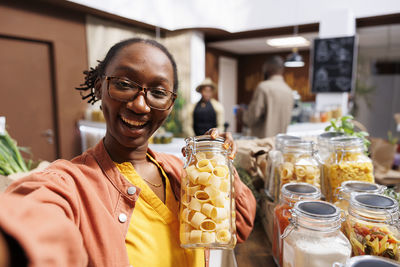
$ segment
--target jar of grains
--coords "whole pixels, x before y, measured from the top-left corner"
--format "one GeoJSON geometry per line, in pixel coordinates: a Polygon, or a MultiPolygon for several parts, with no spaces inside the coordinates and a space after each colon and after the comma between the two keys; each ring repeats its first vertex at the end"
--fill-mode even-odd
{"type": "Polygon", "coordinates": [[[335,263],[332,267],[397,267],[399,266],[398,262],[388,259],[376,256],[371,256],[367,255],[365,256],[356,256],[349,259],[343,264],[339,263],[335,263]]]}
{"type": "Polygon", "coordinates": [[[283,242],[283,267],[331,267],[333,263],[337,262],[344,263],[351,255],[351,246],[348,240],[340,230],[342,219],[340,209],[333,205],[327,202],[307,200],[297,202],[292,210],[291,224],[287,228],[282,236],[283,242]]]}
{"type": "Polygon", "coordinates": [[[278,167],[278,163],[281,162],[282,154],[282,149],[283,143],[287,140],[295,140],[302,141],[299,137],[283,134],[279,134],[275,136],[275,148],[268,153],[268,163],[267,170],[268,178],[265,184],[267,196],[273,201],[278,201],[280,189],[279,182],[278,167]]]}
{"type": "Polygon", "coordinates": [[[321,162],[323,164],[330,154],[329,151],[329,143],[331,139],[337,137],[344,136],[344,133],[338,132],[327,132],[320,134],[317,139],[317,147],[318,151],[319,159],[321,162]]]}
{"type": "Polygon", "coordinates": [[[181,185],[180,228],[180,234],[181,246],[185,248],[195,248],[197,247],[230,249],[234,247],[236,243],[235,204],[233,196],[233,187],[232,162],[228,158],[229,151],[223,148],[224,138],[213,139],[209,136],[205,135],[204,136],[192,137],[186,139],[186,145],[185,150],[186,154],[185,171],[186,175],[182,178],[181,185]]]}
{"type": "Polygon", "coordinates": [[[320,187],[320,167],[318,162],[314,154],[314,144],[312,141],[296,140],[288,140],[284,141],[282,149],[282,157],[278,165],[278,170],[280,186],[281,187],[285,184],[291,182],[304,182],[320,187]]]}
{"type": "Polygon", "coordinates": [[[352,193],[350,199],[350,203],[344,226],[345,233],[351,243],[354,256],[365,255],[370,255],[381,256],[395,260],[400,262],[400,235],[398,226],[399,220],[399,207],[397,201],[389,197],[383,195],[367,193],[352,193]]]}
{"type": "Polygon", "coordinates": [[[319,200],[321,196],[320,191],[318,188],[310,184],[304,183],[288,183],[283,186],[281,190],[281,196],[279,204],[274,208],[273,225],[273,231],[272,246],[273,258],[277,265],[282,266],[282,258],[283,252],[282,241],[280,237],[284,232],[286,228],[290,223],[289,219],[291,215],[289,211],[293,207],[295,203],[301,200],[319,200]]]}
{"type": "Polygon", "coordinates": [[[323,167],[323,180],[324,188],[323,192],[326,196],[326,200],[330,202],[334,202],[338,199],[335,195],[337,188],[345,181],[353,180],[364,181],[374,183],[373,168],[372,161],[365,153],[365,147],[362,139],[355,137],[350,137],[347,136],[343,137],[338,137],[330,139],[329,146],[330,156],[325,161],[323,167]]]}
{"type": "Polygon", "coordinates": [[[337,188],[337,194],[334,194],[337,196],[337,200],[334,204],[338,207],[340,208],[347,213],[350,200],[350,197],[351,193],[370,193],[383,194],[386,188],[386,186],[360,181],[346,181],[341,184],[341,186],[337,188]]]}

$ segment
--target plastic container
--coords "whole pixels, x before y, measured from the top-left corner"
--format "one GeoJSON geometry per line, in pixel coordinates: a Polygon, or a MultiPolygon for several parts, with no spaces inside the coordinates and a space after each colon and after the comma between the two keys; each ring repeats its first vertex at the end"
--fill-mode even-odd
{"type": "Polygon", "coordinates": [[[373,168],[371,159],[366,156],[363,140],[359,138],[345,136],[343,137],[338,137],[332,138],[329,142],[329,150],[330,156],[325,161],[323,165],[323,186],[324,184],[323,192],[326,197],[326,200],[333,203],[338,199],[335,194],[338,187],[345,181],[354,180],[374,183],[373,168]]]}
{"type": "Polygon", "coordinates": [[[284,232],[286,228],[290,223],[289,219],[291,215],[289,211],[294,205],[296,203],[301,200],[319,200],[321,196],[320,191],[317,187],[306,183],[288,183],[283,186],[281,190],[281,196],[279,204],[274,208],[273,227],[272,249],[274,261],[278,266],[282,266],[283,262],[282,261],[283,252],[282,241],[280,237],[284,232]]]}
{"type": "Polygon", "coordinates": [[[400,265],[395,261],[388,259],[382,257],[365,255],[366,256],[359,256],[353,257],[347,260],[345,264],[337,263],[333,264],[332,267],[396,267],[400,265]]]}
{"type": "Polygon", "coordinates": [[[398,261],[400,260],[399,256],[400,236],[398,227],[399,219],[399,209],[397,201],[389,197],[377,194],[365,193],[351,193],[350,204],[344,225],[344,231],[351,243],[354,256],[367,255],[373,255],[386,257],[398,261]]]}
{"type": "Polygon", "coordinates": [[[386,188],[386,186],[371,183],[367,182],[357,181],[346,181],[342,183],[342,184],[337,190],[337,199],[338,199],[334,204],[338,207],[340,208],[347,213],[349,205],[351,193],[368,193],[383,194],[386,188]]]}
{"type": "Polygon", "coordinates": [[[327,202],[306,200],[308,201],[300,201],[296,203],[292,212],[291,224],[286,229],[282,237],[283,241],[283,267],[331,267],[334,262],[344,263],[351,255],[351,246],[348,240],[340,230],[341,224],[343,220],[340,209],[327,202]]]}
{"type": "Polygon", "coordinates": [[[314,151],[314,143],[310,141],[298,140],[288,140],[283,143],[282,152],[282,156],[279,160],[278,167],[278,172],[280,187],[287,183],[294,182],[304,182],[320,187],[320,166],[318,161],[315,156],[314,151]]]}
{"type": "Polygon", "coordinates": [[[268,182],[265,183],[265,187],[267,190],[267,196],[273,201],[277,202],[279,198],[280,188],[280,184],[278,170],[278,165],[282,160],[282,153],[283,143],[288,140],[293,140],[302,141],[299,137],[283,134],[278,134],[275,138],[275,148],[269,152],[268,157],[268,164],[267,168],[268,178],[268,182]]]}
{"type": "Polygon", "coordinates": [[[213,139],[206,135],[184,139],[186,142],[185,150],[186,154],[185,172],[186,174],[181,183],[180,234],[181,246],[185,248],[193,248],[232,249],[236,243],[235,204],[233,196],[233,186],[232,165],[231,160],[227,158],[229,152],[223,148],[224,139],[221,138],[213,139]]]}

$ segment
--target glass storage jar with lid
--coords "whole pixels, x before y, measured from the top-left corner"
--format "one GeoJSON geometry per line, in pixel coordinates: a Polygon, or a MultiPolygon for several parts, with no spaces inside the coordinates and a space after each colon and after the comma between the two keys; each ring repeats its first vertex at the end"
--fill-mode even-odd
{"type": "Polygon", "coordinates": [[[278,165],[278,170],[280,187],[287,183],[292,182],[305,182],[320,187],[320,167],[314,153],[314,144],[312,141],[298,140],[288,140],[284,141],[282,149],[282,156],[279,160],[278,165]]]}
{"type": "Polygon", "coordinates": [[[350,199],[350,203],[344,226],[344,230],[352,246],[353,255],[357,256],[362,255],[373,255],[385,257],[399,261],[400,234],[398,226],[399,220],[399,207],[397,201],[389,197],[383,195],[368,193],[352,193],[350,199]]]}
{"type": "Polygon", "coordinates": [[[332,267],[397,267],[399,266],[398,262],[388,259],[381,257],[375,256],[365,255],[363,256],[356,256],[349,259],[343,264],[339,263],[335,263],[332,267]]]}
{"type": "Polygon", "coordinates": [[[365,155],[365,149],[363,140],[356,137],[342,136],[344,137],[338,137],[332,138],[329,142],[329,156],[325,161],[323,165],[323,183],[324,187],[322,193],[326,196],[326,200],[330,202],[335,202],[337,199],[335,195],[337,189],[344,181],[353,180],[364,181],[373,183],[374,181],[372,160],[365,155]]]}
{"type": "Polygon", "coordinates": [[[187,138],[185,150],[186,156],[185,167],[185,177],[182,178],[181,185],[180,228],[180,234],[181,246],[185,248],[195,248],[199,247],[210,248],[231,249],[235,246],[236,242],[235,205],[233,194],[233,185],[232,162],[228,157],[229,151],[223,147],[224,139],[222,138],[213,139],[207,135],[187,138]]]}
{"type": "Polygon", "coordinates": [[[337,137],[344,136],[344,133],[338,132],[327,132],[320,134],[317,139],[317,147],[319,158],[319,159],[321,162],[323,164],[330,154],[329,151],[329,141],[333,138],[337,137]]]}
{"type": "Polygon", "coordinates": [[[281,190],[281,196],[279,204],[274,208],[273,225],[273,230],[272,247],[273,257],[275,262],[278,266],[282,266],[283,262],[282,261],[283,252],[282,241],[280,238],[286,228],[290,223],[289,219],[291,216],[289,210],[293,207],[295,203],[301,200],[319,200],[321,196],[320,191],[317,187],[310,184],[304,183],[289,183],[284,185],[281,190]]]}
{"type": "Polygon", "coordinates": [[[267,181],[265,185],[267,196],[273,201],[278,200],[280,186],[279,185],[279,179],[277,167],[280,160],[282,156],[282,147],[284,142],[288,140],[296,140],[300,141],[301,139],[299,137],[283,134],[279,134],[275,136],[275,148],[268,153],[268,163],[267,170],[268,176],[267,181]]]}
{"type": "Polygon", "coordinates": [[[282,236],[283,242],[283,267],[330,267],[335,262],[344,263],[351,255],[351,246],[348,240],[340,230],[342,218],[340,209],[333,205],[327,202],[321,201],[306,200],[297,202],[291,212],[292,214],[291,223],[286,229],[282,236]]]}
{"type": "Polygon", "coordinates": [[[386,188],[386,186],[376,184],[367,182],[359,181],[346,181],[341,184],[341,186],[337,188],[337,199],[338,199],[334,204],[338,207],[345,211],[347,213],[348,208],[350,200],[350,195],[355,192],[358,193],[370,193],[383,194],[386,188]]]}

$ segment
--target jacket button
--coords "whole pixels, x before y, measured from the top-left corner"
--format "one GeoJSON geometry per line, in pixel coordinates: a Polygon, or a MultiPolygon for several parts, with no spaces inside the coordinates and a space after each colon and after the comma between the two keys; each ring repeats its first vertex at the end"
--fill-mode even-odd
{"type": "Polygon", "coordinates": [[[120,213],[118,219],[121,223],[125,223],[127,220],[127,215],[123,213],[120,213]]]}
{"type": "Polygon", "coordinates": [[[136,187],[132,186],[127,189],[127,193],[130,195],[134,195],[136,192],[136,187]]]}

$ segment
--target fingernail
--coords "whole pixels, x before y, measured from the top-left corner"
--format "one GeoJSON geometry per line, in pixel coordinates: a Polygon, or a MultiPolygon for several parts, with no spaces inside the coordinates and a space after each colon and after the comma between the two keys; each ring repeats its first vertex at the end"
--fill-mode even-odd
{"type": "Polygon", "coordinates": [[[224,143],[223,146],[225,149],[229,149],[230,146],[229,143],[224,143]]]}

